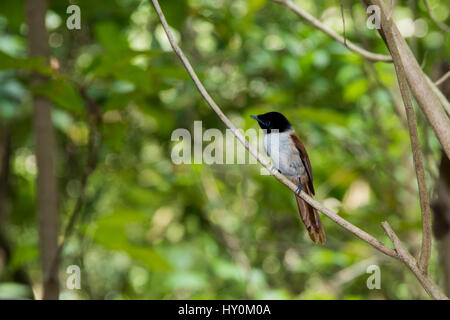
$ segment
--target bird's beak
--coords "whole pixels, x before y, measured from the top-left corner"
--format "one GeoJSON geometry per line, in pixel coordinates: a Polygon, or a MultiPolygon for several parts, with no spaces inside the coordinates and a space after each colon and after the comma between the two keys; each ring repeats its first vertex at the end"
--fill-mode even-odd
{"type": "Polygon", "coordinates": [[[250,117],[254,119],[259,123],[263,125],[264,125],[264,123],[261,119],[260,120],[258,116],[251,115],[250,117]]]}

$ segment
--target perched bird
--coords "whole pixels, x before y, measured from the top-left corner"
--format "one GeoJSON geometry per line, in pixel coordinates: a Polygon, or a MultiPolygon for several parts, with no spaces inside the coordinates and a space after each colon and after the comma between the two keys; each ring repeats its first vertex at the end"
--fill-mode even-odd
{"type": "Polygon", "coordinates": [[[315,193],[313,185],[313,176],[310,161],[304,145],[295,133],[290,123],[285,116],[277,112],[270,112],[260,115],[251,117],[257,121],[261,129],[265,130],[264,141],[264,146],[267,153],[271,158],[275,168],[281,173],[298,186],[297,193],[295,196],[301,219],[305,225],[312,241],[323,244],[326,242],[326,235],[320,219],[317,210],[310,205],[299,196],[302,190],[312,197],[315,193]]]}

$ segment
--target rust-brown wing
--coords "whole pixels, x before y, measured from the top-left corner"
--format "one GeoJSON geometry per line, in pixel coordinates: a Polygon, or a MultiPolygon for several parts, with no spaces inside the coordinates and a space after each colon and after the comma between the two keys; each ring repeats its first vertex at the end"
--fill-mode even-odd
{"type": "Polygon", "coordinates": [[[306,150],[303,144],[300,139],[299,139],[295,133],[291,133],[291,138],[300,154],[301,159],[303,164],[305,168],[309,179],[308,179],[307,183],[313,195],[315,194],[315,192],[313,184],[313,177],[311,164],[306,150]]]}
{"type": "MultiPolygon", "coordinates": [[[[295,195],[297,204],[302,221],[304,224],[312,241],[316,243],[326,244],[326,235],[317,210],[310,205],[304,200],[297,195],[295,195]]],[[[292,181],[297,184],[301,182],[304,192],[311,196],[315,194],[313,183],[313,177],[311,164],[308,155],[304,146],[300,139],[292,132],[291,137],[296,147],[299,152],[302,162],[305,168],[306,174],[300,177],[301,181],[292,181]]]]}

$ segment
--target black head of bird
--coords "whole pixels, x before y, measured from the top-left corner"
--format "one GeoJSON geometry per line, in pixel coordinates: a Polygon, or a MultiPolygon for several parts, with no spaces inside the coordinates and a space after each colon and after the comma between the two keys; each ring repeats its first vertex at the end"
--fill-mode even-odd
{"type": "Polygon", "coordinates": [[[288,131],[292,129],[292,127],[290,123],[285,116],[278,112],[270,112],[255,116],[254,115],[250,116],[257,121],[262,130],[267,130],[268,134],[273,130],[278,130],[279,133],[283,132],[288,131]]]}

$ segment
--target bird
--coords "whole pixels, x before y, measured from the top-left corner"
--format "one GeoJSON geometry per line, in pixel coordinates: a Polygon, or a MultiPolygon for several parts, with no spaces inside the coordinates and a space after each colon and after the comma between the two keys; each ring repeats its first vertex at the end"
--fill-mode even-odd
{"type": "Polygon", "coordinates": [[[302,142],[293,129],[291,124],[285,116],[278,112],[270,112],[250,117],[257,121],[260,127],[264,132],[264,148],[271,159],[274,165],[273,169],[277,170],[298,186],[295,193],[295,197],[301,219],[305,226],[312,241],[315,243],[326,244],[326,234],[319,216],[317,210],[299,196],[302,190],[312,197],[315,193],[313,182],[313,176],[311,164],[306,150],[302,142]]]}

